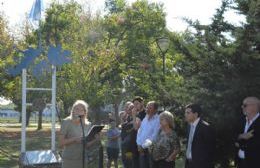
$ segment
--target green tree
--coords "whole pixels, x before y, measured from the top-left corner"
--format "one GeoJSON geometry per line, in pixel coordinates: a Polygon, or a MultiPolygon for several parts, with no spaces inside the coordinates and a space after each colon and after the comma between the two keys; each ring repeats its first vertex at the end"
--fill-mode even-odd
{"type": "MultiPolygon", "coordinates": [[[[140,95],[148,99],[158,99],[160,95],[155,90],[160,83],[162,73],[157,69],[161,69],[161,66],[157,63],[160,62],[160,57],[158,53],[158,48],[156,48],[156,39],[160,37],[165,32],[165,14],[163,11],[163,7],[161,4],[149,3],[147,1],[143,0],[134,2],[130,6],[126,5],[122,9],[122,6],[114,7],[119,1],[113,1],[112,6],[107,6],[110,12],[105,16],[104,25],[105,29],[107,32],[106,41],[107,47],[111,50],[115,51],[115,60],[112,64],[112,70],[107,74],[110,78],[111,92],[118,93],[111,96],[115,103],[115,104],[121,102],[118,100],[127,100],[132,99],[133,96],[140,95]],[[110,10],[119,8],[124,10],[110,10]]],[[[126,4],[121,2],[120,4],[126,4]]]]}
{"type": "Polygon", "coordinates": [[[7,70],[13,62],[12,57],[13,52],[14,54],[14,42],[8,31],[7,23],[3,15],[0,15],[0,72],[1,70],[0,77],[0,96],[4,96],[7,98],[12,98],[13,94],[13,90],[15,86],[15,79],[7,74],[7,70]]]}
{"type": "MultiPolygon", "coordinates": [[[[54,2],[50,6],[50,8],[45,12],[47,13],[46,20],[41,24],[42,42],[43,46],[47,49],[50,44],[55,46],[61,44],[63,49],[69,49],[72,53],[72,63],[65,65],[58,69],[57,76],[57,98],[62,101],[65,109],[63,117],[67,115],[67,109],[72,106],[73,102],[77,99],[84,99],[89,103],[91,108],[96,114],[101,110],[97,109],[102,105],[103,93],[98,90],[102,90],[102,86],[98,83],[97,72],[98,65],[102,64],[98,57],[103,56],[102,52],[106,50],[101,47],[105,46],[98,44],[102,36],[102,30],[100,27],[101,20],[99,16],[93,16],[89,13],[85,13],[80,5],[75,2],[70,2],[63,4],[58,4],[54,2]]],[[[36,33],[27,38],[28,42],[35,43],[36,33]]]]}
{"type": "Polygon", "coordinates": [[[202,25],[197,21],[188,21],[193,28],[195,28],[195,32],[186,32],[180,36],[172,36],[172,40],[174,44],[174,51],[180,54],[174,58],[177,62],[174,66],[180,76],[182,85],[176,85],[178,92],[182,91],[181,94],[172,94],[179,105],[176,109],[184,106],[186,102],[197,102],[203,105],[204,112],[203,117],[212,123],[216,129],[217,133],[217,158],[218,166],[223,167],[229,167],[234,157],[234,140],[237,120],[242,116],[240,107],[243,98],[249,95],[254,95],[259,97],[259,89],[257,89],[259,85],[259,35],[259,6],[257,1],[236,1],[233,3],[227,1],[223,1],[221,6],[217,11],[212,20],[212,23],[208,25],[202,25]],[[239,26],[232,25],[225,20],[224,15],[226,11],[235,7],[240,12],[245,15],[247,19],[246,23],[239,26]]]}

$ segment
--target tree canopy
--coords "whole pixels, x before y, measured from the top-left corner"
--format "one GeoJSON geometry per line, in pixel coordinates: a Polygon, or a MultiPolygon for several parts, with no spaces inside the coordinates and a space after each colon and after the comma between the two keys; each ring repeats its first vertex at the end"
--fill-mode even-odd
{"type": "MultiPolygon", "coordinates": [[[[121,103],[131,99],[135,96],[141,96],[147,100],[157,100],[162,107],[174,113],[178,132],[181,136],[185,136],[185,123],[183,119],[183,109],[189,102],[197,102],[203,106],[203,117],[216,127],[218,151],[217,160],[219,167],[227,167],[232,163],[235,127],[238,119],[242,117],[240,105],[244,97],[251,95],[260,97],[260,53],[260,5],[259,1],[252,1],[236,0],[232,1],[224,0],[208,25],[203,25],[198,21],[186,19],[190,28],[181,33],[172,32],[167,29],[163,4],[151,3],[146,0],[141,0],[128,4],[123,0],[107,0],[104,15],[98,14],[94,15],[85,9],[79,4],[73,1],[59,4],[54,1],[46,11],[46,18],[41,24],[39,29],[29,31],[21,41],[15,42],[10,35],[4,18],[0,16],[0,77],[1,89],[0,96],[4,96],[19,104],[21,98],[20,77],[10,77],[5,71],[9,66],[14,64],[16,59],[21,57],[18,52],[29,46],[38,46],[38,33],[41,32],[41,44],[46,51],[49,45],[61,45],[63,49],[70,50],[72,54],[72,63],[59,67],[57,75],[57,101],[64,105],[63,116],[67,115],[67,110],[76,99],[85,99],[90,105],[94,120],[99,123],[101,108],[108,104],[112,104],[117,115],[121,103]],[[246,22],[236,25],[229,23],[224,16],[228,10],[235,10],[246,17],[246,22]],[[169,47],[165,55],[165,72],[162,71],[163,63],[162,55],[156,43],[162,37],[169,39],[169,47]]],[[[50,84],[50,79],[43,75],[41,79],[32,79],[32,86],[40,84],[46,86],[50,84]]]]}

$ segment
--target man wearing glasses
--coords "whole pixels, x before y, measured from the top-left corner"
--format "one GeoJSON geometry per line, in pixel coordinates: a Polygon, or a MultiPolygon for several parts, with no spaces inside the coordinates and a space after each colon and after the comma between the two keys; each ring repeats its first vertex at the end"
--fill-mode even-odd
{"type": "Polygon", "coordinates": [[[238,149],[237,156],[237,167],[240,168],[259,168],[260,166],[260,119],[259,115],[260,103],[259,99],[255,97],[248,97],[244,99],[242,106],[242,110],[244,115],[245,115],[245,119],[242,121],[239,134],[237,137],[237,141],[235,144],[238,149]]]}

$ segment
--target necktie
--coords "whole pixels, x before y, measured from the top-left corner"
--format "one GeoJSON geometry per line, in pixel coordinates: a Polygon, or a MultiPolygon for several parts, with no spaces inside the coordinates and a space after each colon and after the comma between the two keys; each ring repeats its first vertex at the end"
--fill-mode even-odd
{"type": "Polygon", "coordinates": [[[191,150],[192,144],[194,133],[194,126],[192,125],[191,124],[190,129],[189,136],[188,145],[186,153],[186,157],[189,159],[193,158],[192,157],[191,154],[191,150]]]}
{"type": "Polygon", "coordinates": [[[250,120],[248,119],[246,119],[246,123],[244,131],[244,133],[248,132],[248,130],[250,126],[250,120]]]}

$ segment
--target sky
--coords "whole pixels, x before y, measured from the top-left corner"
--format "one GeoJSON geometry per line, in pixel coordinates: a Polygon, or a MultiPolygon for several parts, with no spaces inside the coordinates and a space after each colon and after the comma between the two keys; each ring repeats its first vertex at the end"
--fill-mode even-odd
{"type": "MultiPolygon", "coordinates": [[[[172,31],[176,31],[180,32],[185,30],[187,28],[187,24],[180,18],[187,17],[193,20],[199,20],[203,24],[209,24],[212,18],[215,13],[217,8],[219,8],[221,4],[221,0],[148,0],[151,2],[157,2],[164,3],[164,6],[167,16],[166,15],[167,28],[172,31]]],[[[14,33],[19,25],[26,19],[26,13],[28,14],[35,0],[0,0],[0,12],[4,12],[9,22],[9,26],[14,33]]],[[[82,4],[88,4],[90,8],[94,11],[99,10],[103,11],[105,4],[105,0],[75,0],[82,4]]],[[[244,22],[244,17],[237,15],[234,11],[230,11],[225,15],[228,21],[234,24],[239,24],[241,21],[244,22]]],[[[49,7],[48,6],[53,0],[43,0],[45,8],[49,7]]],[[[55,0],[61,3],[69,0],[55,0]]],[[[127,0],[128,4],[133,2],[136,0],[127,0]]]]}

